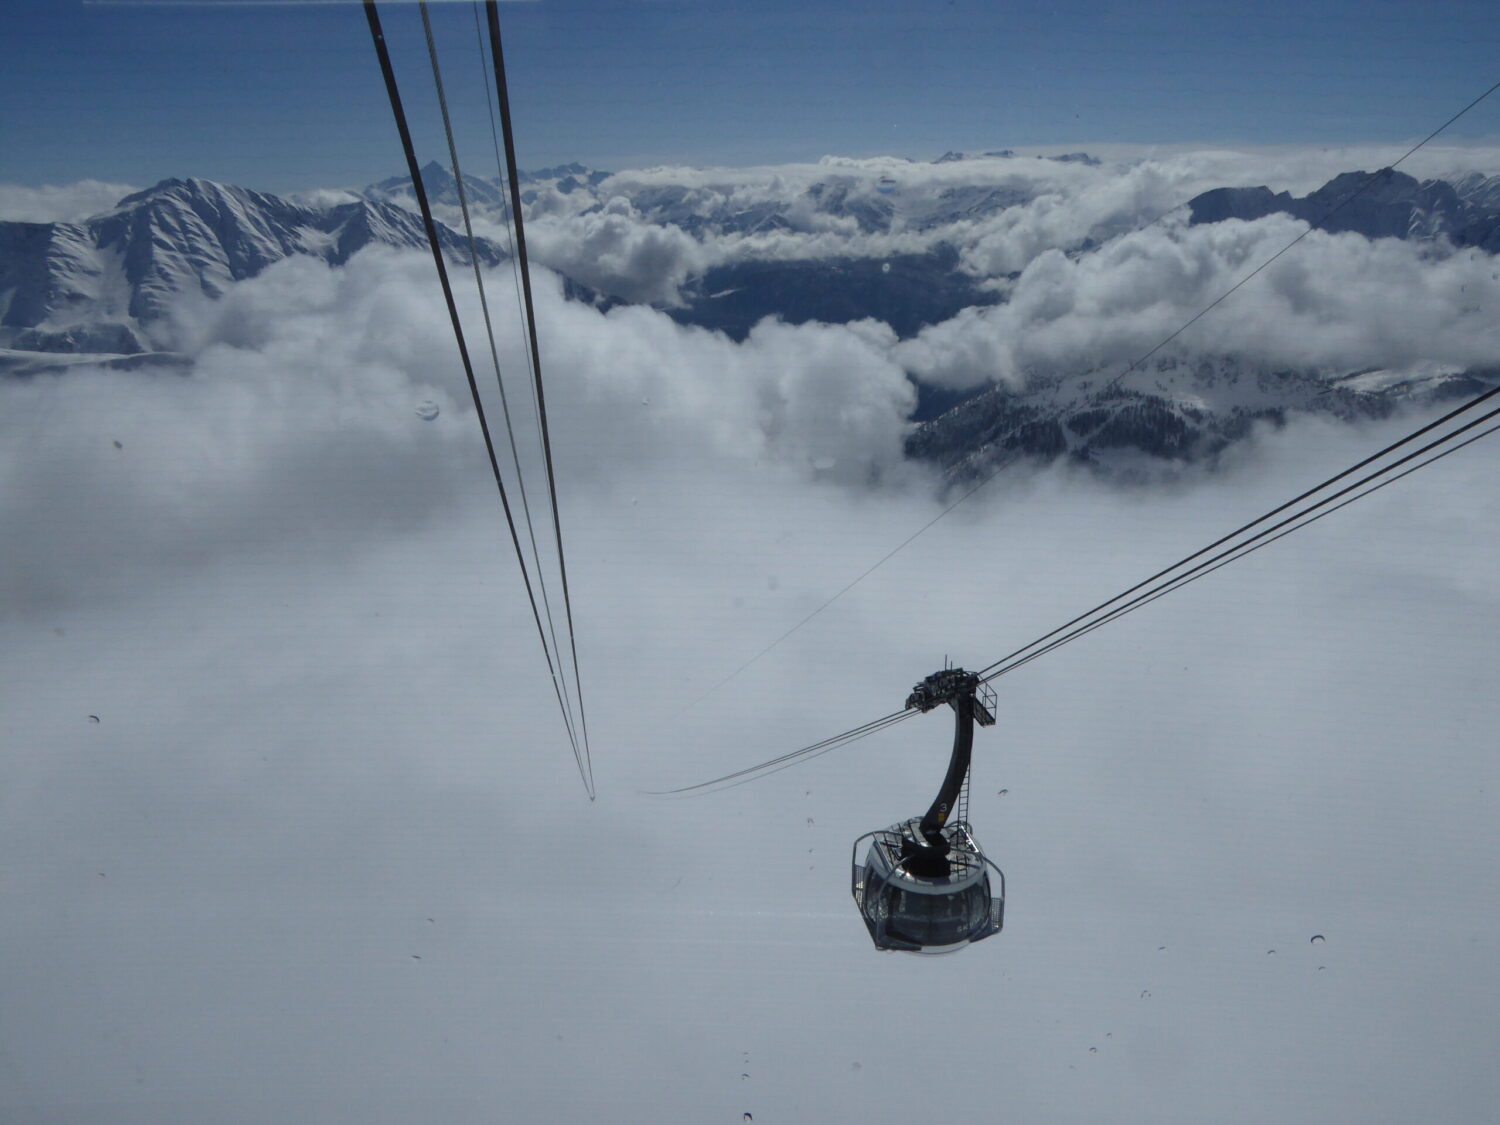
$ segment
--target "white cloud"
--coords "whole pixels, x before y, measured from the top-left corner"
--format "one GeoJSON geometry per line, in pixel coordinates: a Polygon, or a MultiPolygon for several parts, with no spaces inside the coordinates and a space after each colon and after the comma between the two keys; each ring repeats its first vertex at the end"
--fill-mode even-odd
{"type": "MultiPolygon", "coordinates": [[[[1308,228],[1287,216],[1189,227],[1176,216],[1156,226],[1122,237],[1093,254],[1070,258],[1052,249],[1032,259],[1001,306],[966,312],[898,347],[900,360],[918,375],[953,387],[1023,379],[1025,371],[1123,367],[1175,332],[1308,228]]],[[[1362,367],[1400,367],[1428,361],[1467,367],[1489,365],[1500,342],[1495,319],[1500,310],[1500,282],[1493,257],[1473,250],[1449,254],[1418,243],[1316,231],[1186,331],[1176,346],[1196,354],[1233,355],[1254,363],[1334,368],[1344,372],[1362,367]]]]}
{"type": "Polygon", "coordinates": [[[678,290],[689,275],[701,270],[706,256],[700,244],[677,227],[644,223],[626,198],[616,197],[608,200],[601,211],[573,217],[567,224],[536,223],[531,226],[528,249],[534,248],[537,260],[584,283],[624,300],[674,305],[678,300],[678,290]]]}
{"type": "MultiPolygon", "coordinates": [[[[329,208],[343,204],[359,201],[363,197],[355,191],[344,189],[314,189],[309,191],[294,193],[285,197],[303,206],[314,208],[329,208]]],[[[462,229],[458,224],[454,222],[455,229],[462,229]]]]}
{"type": "MultiPolygon", "coordinates": [[[[42,604],[92,587],[112,593],[157,571],[198,565],[204,557],[280,548],[288,540],[362,535],[360,528],[420,525],[453,502],[456,485],[475,468],[477,433],[442,301],[422,255],[373,250],[338,271],[311,259],[289,258],[215,302],[183,302],[176,334],[197,362],[191,376],[75,370],[66,379],[14,384],[3,419],[8,536],[5,598],[11,605],[42,604]],[[112,543],[112,567],[90,579],[96,541],[112,543]],[[431,398],[442,410],[434,424],[417,419],[414,407],[431,398]],[[70,420],[64,429],[46,423],[56,413],[70,420]]],[[[606,482],[625,464],[667,465],[688,472],[726,456],[767,463],[768,469],[854,485],[908,478],[901,446],[914,391],[888,353],[894,338],[885,326],[760,325],[742,346],[703,330],[684,328],[645,307],[623,307],[607,315],[563,299],[557,278],[539,274],[536,287],[553,397],[594,437],[567,454],[570,470],[606,482]]],[[[509,272],[491,272],[490,295],[513,411],[528,410],[531,398],[509,272]]],[[[494,382],[475,297],[465,296],[470,351],[485,389],[494,382]]],[[[493,431],[503,439],[501,404],[486,390],[493,431]]],[[[531,428],[518,427],[523,448],[540,457],[531,428]]]]}
{"type": "Polygon", "coordinates": [[[29,186],[0,183],[0,221],[46,222],[80,222],[92,216],[112,209],[119,200],[140,189],[127,185],[84,180],[64,185],[29,186]]]}

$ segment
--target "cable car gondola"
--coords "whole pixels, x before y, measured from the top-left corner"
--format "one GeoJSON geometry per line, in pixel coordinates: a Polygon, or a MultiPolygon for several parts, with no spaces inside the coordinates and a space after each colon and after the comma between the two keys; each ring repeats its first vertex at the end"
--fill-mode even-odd
{"type": "Polygon", "coordinates": [[[947,702],[955,711],[955,741],[948,771],[938,796],[924,816],[864,834],[853,843],[851,893],[877,949],[932,954],[952,952],[999,932],[1004,922],[1004,874],[982,852],[964,818],[949,820],[966,782],[971,756],[974,724],[994,725],[994,693],[973,673],[957,668],[936,672],[915,687],[905,706],[927,712],[947,702]],[[863,865],[859,858],[860,845],[870,841],[863,865]]]}

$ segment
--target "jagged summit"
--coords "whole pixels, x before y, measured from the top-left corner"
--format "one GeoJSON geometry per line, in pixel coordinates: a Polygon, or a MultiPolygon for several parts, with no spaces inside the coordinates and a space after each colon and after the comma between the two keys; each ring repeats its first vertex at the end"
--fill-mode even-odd
{"type": "MultiPolygon", "coordinates": [[[[316,208],[270,194],[199,178],[171,178],[125,197],[112,209],[80,223],[0,223],[0,346],[29,351],[136,354],[164,342],[160,323],[173,303],[185,292],[217,297],[228,287],[291,255],[309,255],[338,266],[371,244],[426,249],[427,241],[420,220],[406,209],[378,200],[362,199],[316,208]]],[[[440,241],[453,256],[467,258],[467,242],[453,230],[439,226],[440,241]]],[[[490,266],[504,260],[504,250],[482,239],[476,245],[481,260],[490,266]]]]}
{"type": "Polygon", "coordinates": [[[934,164],[956,163],[968,160],[987,158],[1012,158],[1017,155],[1013,150],[1005,149],[976,153],[968,153],[961,151],[948,151],[933,161],[934,164]]]}
{"type": "Polygon", "coordinates": [[[1273,192],[1267,186],[1218,188],[1201,194],[1190,201],[1191,223],[1200,224],[1235,219],[1250,221],[1283,212],[1332,233],[1353,232],[1368,238],[1431,239],[1445,238],[1458,247],[1475,246],[1492,253],[1500,252],[1500,177],[1466,176],[1456,184],[1439,179],[1420,181],[1405,173],[1388,168],[1373,172],[1359,171],[1340,174],[1306,196],[1294,197],[1288,192],[1273,192]]]}
{"type": "MultiPolygon", "coordinates": [[[[459,205],[458,183],[447,167],[433,159],[418,170],[430,202],[455,206],[459,205]]],[[[499,207],[503,205],[504,195],[498,181],[464,172],[463,177],[464,195],[470,204],[486,207],[499,207]]],[[[358,193],[370,199],[403,204],[415,201],[410,176],[396,176],[369,186],[358,193]]]]}

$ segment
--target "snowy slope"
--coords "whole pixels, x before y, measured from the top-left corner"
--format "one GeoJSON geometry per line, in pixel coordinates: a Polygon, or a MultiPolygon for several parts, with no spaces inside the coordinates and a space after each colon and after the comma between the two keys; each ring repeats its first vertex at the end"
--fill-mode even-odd
{"type": "Polygon", "coordinates": [[[1319,415],[1346,421],[1387,417],[1403,405],[1470,396],[1500,380],[1500,368],[1476,372],[1430,364],[1403,371],[1355,371],[1279,370],[1251,365],[1228,357],[1177,357],[1158,359],[1116,381],[1116,370],[1035,379],[1023,390],[995,387],[916,427],[908,441],[909,455],[937,463],[952,480],[973,480],[1018,457],[1046,460],[1064,457],[1099,468],[1148,474],[1215,457],[1232,443],[1248,436],[1257,424],[1281,425],[1293,414],[1319,415]]]}
{"type": "Polygon", "coordinates": [[[1267,187],[1222,188],[1203,193],[1189,202],[1193,224],[1235,219],[1251,221],[1279,212],[1293,215],[1332,233],[1351,231],[1367,237],[1430,240],[1444,238],[1459,247],[1475,246],[1492,253],[1500,252],[1500,178],[1472,174],[1452,183],[1439,179],[1420,181],[1402,172],[1384,169],[1371,173],[1359,171],[1341,174],[1307,196],[1295,197],[1286,192],[1274,193],[1267,187]]]}
{"type": "MultiPolygon", "coordinates": [[[[200,179],[170,179],[123,199],[113,210],[79,223],[0,223],[0,345],[21,351],[135,354],[165,342],[160,323],[173,302],[185,292],[217,297],[229,286],[291,255],[308,255],[339,266],[364,247],[375,244],[425,249],[428,243],[419,218],[404,208],[367,198],[316,208],[279,197],[200,179]]],[[[467,259],[466,243],[456,232],[440,226],[440,240],[453,257],[467,259]]],[[[476,244],[481,260],[492,265],[504,260],[504,251],[482,239],[476,244]]]]}

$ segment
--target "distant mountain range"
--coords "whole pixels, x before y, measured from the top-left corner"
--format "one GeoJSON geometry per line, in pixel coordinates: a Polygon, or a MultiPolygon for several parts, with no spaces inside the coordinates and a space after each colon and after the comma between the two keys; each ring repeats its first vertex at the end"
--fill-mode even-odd
{"type": "Polygon", "coordinates": [[[1456,247],[1477,247],[1491,253],[1500,252],[1500,178],[1471,174],[1453,183],[1442,180],[1421,181],[1391,168],[1372,173],[1356,172],[1342,174],[1308,195],[1296,198],[1286,192],[1274,193],[1266,186],[1215,189],[1193,198],[1189,204],[1193,224],[1213,223],[1231,219],[1251,221],[1276,213],[1289,214],[1330,233],[1353,232],[1371,239],[1384,238],[1431,240],[1446,239],[1456,247]]]}
{"type": "Polygon", "coordinates": [[[907,440],[908,455],[939,464],[951,480],[962,483],[991,474],[998,466],[1019,460],[1049,461],[1062,458],[1116,475],[1153,476],[1215,457],[1261,422],[1279,426],[1294,414],[1315,415],[1350,421],[1385,418],[1404,405],[1471,396],[1500,380],[1500,366],[1479,372],[1429,364],[1413,370],[1291,370],[1252,365],[1229,358],[1194,359],[1162,357],[1114,383],[1116,372],[1099,370],[1030,380],[1024,391],[995,386],[918,425],[907,440]]]}
{"type": "MultiPolygon", "coordinates": [[[[408,177],[395,177],[320,206],[200,179],[168,179],[81,223],[0,222],[0,374],[31,374],[85,362],[124,367],[172,360],[168,310],[186,293],[216,298],[230,286],[291,255],[308,255],[338,267],[368,245],[427,249],[408,177]]],[[[1261,420],[1278,421],[1297,411],[1351,419],[1384,416],[1402,402],[1461,394],[1496,374],[1431,368],[1413,372],[1264,370],[1229,359],[1165,358],[1092,400],[1105,383],[1099,371],[1035,379],[1022,393],[998,386],[967,398],[924,386],[908,452],[965,479],[1011,457],[1068,457],[1103,468],[1114,465],[1125,449],[1167,465],[1212,457],[1261,420]]],[[[522,201],[536,213],[585,216],[627,203],[633,220],[673,228],[701,240],[836,229],[866,235],[942,231],[1032,201],[1028,180],[995,173],[1023,159],[1003,150],[971,157],[951,152],[932,163],[975,170],[921,190],[921,176],[879,175],[835,163],[781,194],[685,185],[651,173],[612,174],[573,163],[522,175],[522,201]]],[[[762,317],[842,323],[874,316],[906,338],[969,307],[1002,302],[1004,290],[966,271],[958,250],[940,240],[922,252],[794,259],[743,256],[688,279],[668,314],[681,323],[719,330],[741,340],[762,317]]],[[[1220,187],[1190,200],[1190,222],[1252,221],[1277,212],[1369,238],[1412,239],[1500,254],[1500,176],[1424,181],[1386,170],[1345,173],[1304,197],[1260,187],[1220,187]]],[[[464,175],[466,200],[491,222],[505,218],[506,196],[498,179],[464,175]]],[[[425,186],[440,213],[456,221],[457,182],[434,162],[421,170],[425,186]]],[[[439,224],[440,241],[452,260],[467,261],[467,241],[450,225],[439,224]]],[[[568,295],[605,307],[622,299],[568,282],[568,295]]],[[[480,238],[475,251],[488,266],[506,260],[505,248],[480,238]]],[[[1099,163],[1085,153],[1048,158],[1084,166],[1099,163]]],[[[1068,253],[1088,254],[1097,247],[1087,239],[1068,253]]]]}
{"type": "MultiPolygon", "coordinates": [[[[419,217],[403,207],[366,198],[320,207],[302,205],[277,196],[199,179],[170,179],[121,200],[114,209],[80,223],[0,222],[0,346],[17,352],[136,356],[169,344],[162,323],[173,303],[185,292],[217,297],[231,285],[290,255],[308,255],[339,267],[360,250],[375,244],[426,250],[429,245],[419,217]]],[[[458,233],[440,226],[439,239],[449,254],[467,259],[467,244],[458,233]]],[[[486,240],[476,242],[479,259],[492,266],[505,259],[504,250],[486,240]]],[[[28,370],[46,363],[32,358],[28,370]]]]}
{"type": "MultiPolygon", "coordinates": [[[[576,163],[517,174],[523,204],[532,204],[542,190],[553,190],[565,195],[594,188],[610,177],[611,173],[593,170],[576,163]]],[[[464,197],[470,206],[480,208],[496,219],[509,217],[508,192],[501,178],[475,175],[465,172],[463,176],[464,197]]],[[[458,182],[446,166],[433,160],[418,170],[430,203],[453,207],[460,206],[458,182]]],[[[397,176],[366,187],[359,193],[366,198],[416,207],[411,176],[397,176]]]]}

